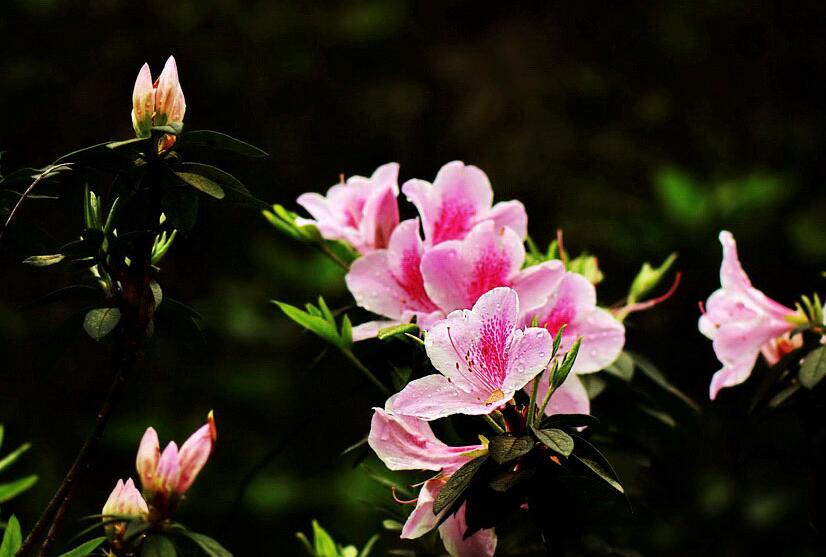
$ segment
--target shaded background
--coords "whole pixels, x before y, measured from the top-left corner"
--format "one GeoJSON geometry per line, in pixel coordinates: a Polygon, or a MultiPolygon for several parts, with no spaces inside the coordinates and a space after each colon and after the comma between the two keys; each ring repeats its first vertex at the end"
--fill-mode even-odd
{"type": "MultiPolygon", "coordinates": [[[[704,404],[704,415],[695,418],[672,398],[656,400],[679,420],[676,429],[652,422],[636,435],[657,448],[645,473],[626,472],[634,517],[618,519],[614,542],[645,555],[804,555],[810,539],[805,429],[794,411],[761,418],[748,414],[748,387],[721,395],[718,404],[706,404],[709,377],[718,367],[709,343],[696,332],[697,303],[718,286],[718,229],[729,228],[738,238],[744,265],[759,287],[784,303],[820,287],[826,263],[826,205],[821,148],[826,138],[824,6],[819,3],[678,2],[523,4],[517,9],[491,2],[420,3],[397,0],[321,4],[205,0],[181,2],[6,1],[0,16],[2,96],[2,170],[44,165],[73,148],[132,135],[129,113],[133,78],[145,60],[157,74],[168,54],[175,54],[188,104],[186,128],[220,130],[262,147],[272,155],[264,161],[236,161],[231,167],[259,198],[293,207],[298,193],[332,186],[340,172],[365,175],[389,159],[401,162],[401,179],[432,178],[443,163],[459,158],[488,172],[498,199],[520,198],[528,206],[531,234],[544,245],[561,226],[570,250],[596,253],[606,277],[599,294],[606,305],[621,298],[640,264],[678,250],[685,281],[672,301],[629,321],[628,347],[650,356],[680,388],[704,404]]],[[[339,308],[349,303],[339,271],[320,257],[282,237],[257,212],[205,202],[193,236],[177,242],[160,275],[165,293],[195,307],[203,316],[200,333],[161,323],[107,436],[65,530],[79,530],[78,517],[98,512],[116,479],[133,473],[134,452],[144,427],[155,424],[163,440],[183,440],[215,408],[221,443],[182,511],[182,521],[223,541],[237,555],[301,555],[293,534],[316,516],[343,541],[361,544],[379,527],[390,495],[339,454],[369,428],[370,407],[384,402],[349,364],[274,311],[270,298],[301,304],[321,293],[339,308]]],[[[33,246],[9,239],[0,246],[0,421],[7,426],[7,446],[30,439],[35,446],[19,469],[42,476],[37,487],[2,510],[16,513],[29,529],[85,437],[106,386],[106,348],[63,326],[70,314],[62,307],[23,313],[18,306],[73,280],[67,271],[20,266],[33,246]]],[[[25,238],[46,252],[78,235],[82,221],[79,191],[71,191],[63,199],[27,206],[21,219],[47,232],[25,238]]],[[[621,398],[608,396],[593,411],[608,420],[622,412],[621,398]]],[[[362,355],[381,373],[380,349],[366,346],[362,355]]]]}

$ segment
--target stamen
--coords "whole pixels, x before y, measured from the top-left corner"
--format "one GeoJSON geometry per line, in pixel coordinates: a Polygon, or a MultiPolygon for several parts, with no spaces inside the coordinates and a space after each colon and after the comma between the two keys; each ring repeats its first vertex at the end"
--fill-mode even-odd
{"type": "Polygon", "coordinates": [[[416,504],[419,498],[415,498],[411,500],[403,500],[398,497],[396,493],[396,486],[392,486],[391,489],[393,498],[397,503],[405,505],[416,504]]]}

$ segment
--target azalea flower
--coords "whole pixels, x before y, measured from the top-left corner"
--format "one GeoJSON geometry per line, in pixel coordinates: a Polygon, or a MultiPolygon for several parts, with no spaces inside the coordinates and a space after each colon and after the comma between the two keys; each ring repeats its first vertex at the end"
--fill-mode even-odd
{"type": "Polygon", "coordinates": [[[122,537],[125,532],[126,522],[107,522],[112,517],[128,516],[138,518],[147,518],[149,510],[146,502],[130,477],[126,482],[119,480],[103,507],[102,512],[102,517],[105,522],[105,532],[110,540],[122,537]]]}
{"type": "Polygon", "coordinates": [[[475,166],[468,166],[460,161],[452,161],[441,168],[432,184],[423,180],[413,179],[403,184],[402,191],[417,208],[421,217],[427,245],[435,245],[448,240],[462,240],[476,224],[488,220],[492,221],[497,228],[507,227],[516,232],[520,239],[524,239],[527,233],[527,215],[523,204],[518,201],[501,202],[493,205],[493,192],[488,178],[484,172],[475,166]]]}
{"type": "Polygon", "coordinates": [[[378,168],[370,178],[359,176],[350,177],[346,182],[334,185],[328,191],[326,197],[316,193],[304,193],[296,200],[311,214],[314,220],[299,218],[296,222],[301,225],[314,225],[325,239],[346,241],[362,254],[387,247],[392,233],[399,222],[399,213],[397,204],[399,164],[389,163],[378,168]]]}
{"type": "Polygon", "coordinates": [[[471,310],[461,310],[453,312],[430,329],[425,340],[427,355],[440,374],[430,375],[410,382],[396,397],[393,407],[397,413],[432,420],[458,413],[473,415],[487,414],[507,403],[515,393],[545,369],[549,362],[552,346],[552,338],[546,329],[537,327],[519,328],[519,297],[514,289],[500,286],[481,296],[471,310]]]}
{"type": "MultiPolygon", "coordinates": [[[[432,530],[443,517],[446,510],[439,515],[434,514],[433,505],[439,493],[453,473],[486,449],[485,445],[476,445],[453,447],[446,445],[435,437],[428,423],[415,417],[399,415],[393,411],[395,396],[386,403],[386,409],[375,408],[368,443],[390,470],[430,470],[440,473],[423,484],[416,501],[416,505],[403,527],[401,537],[407,539],[417,538],[432,530]]],[[[498,541],[493,529],[480,530],[466,539],[465,504],[451,516],[447,517],[439,527],[439,534],[449,554],[453,557],[478,557],[493,556],[498,541]]]]}
{"type": "Polygon", "coordinates": [[[143,488],[153,505],[163,506],[175,501],[186,493],[209,458],[217,436],[213,415],[210,411],[206,424],[197,430],[179,449],[174,441],[169,443],[161,453],[157,432],[151,426],[146,430],[139,447],[136,464],[143,488]]]}
{"type": "Polygon", "coordinates": [[[722,231],[719,236],[723,249],[723,259],[720,272],[721,287],[710,296],[705,305],[705,311],[699,320],[699,329],[704,335],[713,340],[714,351],[723,366],[713,377],[710,386],[710,397],[713,401],[720,389],[743,383],[749,376],[762,349],[771,354],[778,346],[777,341],[795,327],[788,318],[795,315],[795,311],[771,299],[754,287],[739,262],[735,240],[730,232],[722,231]]]}
{"type": "MultiPolygon", "coordinates": [[[[182,89],[180,85],[176,63],[174,57],[170,55],[158,79],[153,82],[148,64],[144,64],[138,75],[133,92],[132,122],[137,137],[150,137],[152,126],[168,126],[177,127],[182,126],[186,108],[186,104],[182,89]]],[[[162,150],[170,148],[176,139],[174,135],[166,134],[162,150]]]]}
{"type": "Polygon", "coordinates": [[[518,234],[508,227],[498,226],[491,220],[477,224],[463,240],[448,240],[429,250],[419,236],[418,220],[407,220],[400,224],[392,235],[388,249],[375,252],[355,261],[347,275],[346,282],[358,305],[389,319],[357,326],[353,332],[354,341],[374,337],[379,328],[410,321],[414,316],[420,328],[427,330],[453,310],[470,308],[483,294],[496,287],[508,286],[517,291],[524,312],[543,306],[550,292],[549,288],[560,280],[565,271],[561,261],[550,261],[521,270],[526,252],[518,234]]]}
{"type": "Polygon", "coordinates": [[[561,340],[559,354],[566,354],[577,338],[581,338],[581,345],[572,371],[579,374],[600,371],[615,361],[622,351],[625,341],[625,327],[610,312],[598,307],[596,301],[596,291],[594,285],[578,273],[567,272],[554,284],[549,285],[549,292],[546,302],[540,307],[529,312],[523,320],[522,325],[528,325],[535,319],[539,326],[546,328],[553,337],[565,325],[561,340]]]}

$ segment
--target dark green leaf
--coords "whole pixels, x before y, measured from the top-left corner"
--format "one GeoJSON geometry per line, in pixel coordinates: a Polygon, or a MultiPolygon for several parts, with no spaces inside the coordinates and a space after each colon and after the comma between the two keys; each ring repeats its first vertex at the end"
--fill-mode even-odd
{"type": "Polygon", "coordinates": [[[61,262],[66,257],[61,254],[54,254],[52,255],[47,255],[31,256],[25,259],[22,263],[40,267],[53,265],[61,262]]]}
{"type": "Polygon", "coordinates": [[[612,487],[621,493],[624,493],[624,489],[620,483],[616,480],[603,468],[601,464],[594,460],[587,458],[574,455],[579,461],[612,487]]]}
{"type": "Polygon", "coordinates": [[[573,345],[566,355],[562,363],[554,372],[552,379],[552,384],[554,388],[561,386],[567,378],[574,365],[582,342],[582,337],[576,339],[573,345]]]}
{"type": "Polygon", "coordinates": [[[558,414],[546,417],[541,422],[542,428],[557,427],[555,428],[570,427],[582,427],[591,426],[599,424],[599,420],[593,416],[585,414],[558,414]]]}
{"type": "Polygon", "coordinates": [[[59,556],[60,557],[87,557],[106,541],[106,537],[99,537],[88,541],[73,549],[59,556]]]}
{"type": "Polygon", "coordinates": [[[799,372],[799,379],[801,384],[806,388],[812,390],[826,375],[826,347],[819,347],[808,354],[804,360],[799,372]]]}
{"type": "Polygon", "coordinates": [[[562,430],[553,428],[547,429],[533,429],[534,433],[539,440],[547,447],[553,451],[567,458],[570,456],[574,449],[574,439],[562,430]]]}
{"type": "Polygon", "coordinates": [[[197,194],[188,188],[178,187],[172,187],[165,192],[162,199],[162,210],[169,220],[173,227],[179,230],[187,235],[193,228],[197,219],[199,204],[199,199],[197,194]]]}
{"type": "Polygon", "coordinates": [[[225,197],[225,193],[223,189],[219,184],[208,178],[199,174],[188,172],[176,171],[175,175],[183,181],[191,186],[216,199],[222,199],[225,197]]]}
{"type": "Polygon", "coordinates": [[[771,408],[776,408],[782,404],[798,392],[802,387],[798,384],[792,384],[783,389],[769,400],[768,405],[771,408]]]}
{"type": "Polygon", "coordinates": [[[175,546],[171,540],[165,536],[157,534],[155,534],[146,538],[142,545],[141,552],[141,557],[177,557],[177,552],[175,546]]]}
{"type": "Polygon", "coordinates": [[[534,469],[525,469],[527,470],[512,471],[510,470],[504,471],[494,476],[488,484],[492,490],[503,493],[520,484],[534,475],[534,469]]]}
{"type": "Polygon", "coordinates": [[[29,450],[31,446],[28,442],[19,447],[14,451],[1,459],[0,460],[0,473],[7,469],[15,463],[23,454],[29,450]]]}
{"type": "Polygon", "coordinates": [[[232,554],[222,546],[215,540],[207,536],[192,532],[187,532],[187,537],[195,543],[203,552],[207,557],[232,557],[232,554]]]}
{"type": "Polygon", "coordinates": [[[269,156],[266,152],[254,146],[230,136],[219,132],[206,130],[198,130],[185,133],[179,137],[179,142],[175,148],[184,150],[190,147],[201,147],[203,146],[228,151],[244,156],[256,158],[269,156]]]}
{"type": "Polygon", "coordinates": [[[453,505],[463,494],[470,485],[475,475],[487,460],[487,456],[482,456],[467,463],[454,473],[446,483],[442,489],[434,502],[433,509],[434,514],[438,515],[444,510],[453,505]]]}
{"type": "Polygon", "coordinates": [[[100,340],[110,333],[119,324],[121,317],[121,313],[118,308],[110,307],[108,308],[101,308],[90,310],[85,317],[83,326],[88,335],[95,340],[100,340]]]}
{"type": "Polygon", "coordinates": [[[196,163],[180,163],[174,167],[175,173],[179,175],[182,173],[193,175],[197,175],[221,187],[226,193],[229,201],[242,202],[248,203],[260,208],[268,208],[269,206],[253,196],[245,186],[236,178],[232,175],[216,167],[204,164],[196,163]]]}
{"type": "Polygon", "coordinates": [[[670,383],[660,371],[647,358],[635,353],[628,352],[628,355],[632,357],[637,368],[646,376],[663,389],[681,400],[695,411],[699,412],[700,408],[698,404],[670,383]]]}
{"type": "Polygon", "coordinates": [[[0,557],[13,557],[22,544],[22,533],[18,519],[13,514],[7,523],[6,528],[0,548],[0,557]]]}
{"type": "Polygon", "coordinates": [[[533,449],[535,442],[531,436],[525,436],[517,437],[510,434],[504,434],[493,438],[490,442],[489,447],[490,456],[498,463],[505,463],[516,459],[528,453],[533,449]]]}

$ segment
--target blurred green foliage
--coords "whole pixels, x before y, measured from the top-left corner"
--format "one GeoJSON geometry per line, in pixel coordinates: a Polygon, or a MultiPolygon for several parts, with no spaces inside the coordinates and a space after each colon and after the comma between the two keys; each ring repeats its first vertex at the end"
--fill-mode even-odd
{"type": "MultiPolygon", "coordinates": [[[[489,173],[498,199],[520,198],[528,205],[531,235],[544,247],[562,227],[569,251],[595,253],[605,277],[599,288],[605,305],[622,298],[641,264],[679,251],[683,282],[674,299],[627,320],[629,349],[649,355],[677,386],[704,401],[710,376],[718,367],[709,344],[696,330],[697,303],[717,287],[720,250],[716,235],[723,226],[735,232],[746,268],[756,285],[784,304],[821,287],[826,263],[826,195],[821,151],[826,141],[823,26],[826,6],[815,2],[779,5],[746,2],[542,3],[363,1],[317,3],[220,0],[71,2],[66,0],[13,0],[5,4],[0,22],[4,117],[0,133],[0,172],[46,164],[71,148],[131,136],[130,105],[133,80],[144,60],[158,68],[169,53],[176,55],[188,104],[187,129],[218,129],[266,149],[271,158],[229,168],[260,198],[292,208],[298,193],[332,186],[340,172],[366,174],[389,159],[402,162],[402,178],[432,178],[441,164],[459,157],[489,173]]],[[[380,528],[394,504],[387,488],[367,478],[342,451],[367,433],[371,409],[384,401],[344,357],[279,314],[270,298],[299,305],[323,295],[334,311],[350,305],[340,270],[321,255],[285,240],[255,210],[230,212],[207,200],[191,237],[180,237],[164,261],[163,292],[194,307],[202,316],[198,327],[160,321],[69,520],[98,512],[117,479],[134,473],[134,453],[145,426],[154,425],[164,437],[183,437],[214,407],[218,423],[219,447],[182,509],[182,520],[224,542],[237,555],[304,552],[293,536],[317,517],[341,544],[360,543],[380,528]]],[[[749,385],[727,393],[696,418],[670,398],[657,402],[671,409],[678,427],[650,421],[636,432],[634,447],[648,466],[643,475],[614,455],[634,513],[603,522],[622,546],[646,555],[810,555],[809,498],[806,418],[792,413],[748,415],[749,385]]],[[[42,477],[33,489],[2,508],[32,525],[87,432],[107,384],[105,350],[82,333],[82,308],[65,305],[23,312],[20,307],[70,280],[70,269],[32,269],[19,263],[31,253],[45,253],[75,235],[82,224],[82,192],[57,189],[61,199],[31,202],[0,248],[0,419],[9,426],[12,444],[33,440],[27,471],[42,477]]],[[[625,428],[627,393],[608,384],[593,408],[611,427],[625,428]]],[[[389,378],[380,347],[373,343],[357,349],[370,369],[389,378]]],[[[399,534],[386,532],[378,548],[399,534]]]]}

